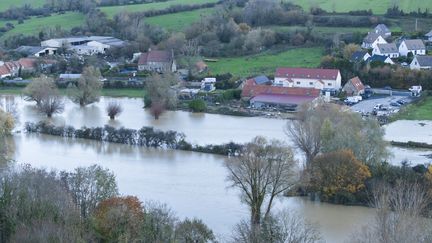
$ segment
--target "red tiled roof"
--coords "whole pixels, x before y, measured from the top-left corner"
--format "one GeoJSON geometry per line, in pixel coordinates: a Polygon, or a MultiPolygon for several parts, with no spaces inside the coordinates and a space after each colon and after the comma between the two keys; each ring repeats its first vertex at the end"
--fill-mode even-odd
{"type": "Polygon", "coordinates": [[[347,82],[351,82],[354,88],[358,91],[364,90],[365,88],[363,84],[359,78],[357,77],[355,77],[351,79],[347,82]]]}
{"type": "Polygon", "coordinates": [[[36,63],[35,59],[27,58],[22,58],[18,60],[18,64],[23,68],[26,69],[30,69],[35,67],[35,63],[36,63]]]}
{"type": "Polygon", "coordinates": [[[339,70],[335,69],[323,69],[301,68],[277,68],[276,72],[275,77],[284,78],[306,78],[321,79],[336,80],[339,73],[339,70]]]}
{"type": "Polygon", "coordinates": [[[245,84],[242,91],[242,97],[254,97],[258,95],[269,94],[286,95],[303,96],[318,97],[320,93],[320,90],[312,88],[287,87],[276,86],[264,85],[257,85],[253,79],[248,79],[245,84]]]}
{"type": "Polygon", "coordinates": [[[314,100],[316,97],[312,96],[290,95],[286,95],[270,94],[266,94],[262,95],[258,95],[253,98],[252,99],[253,102],[259,102],[276,104],[293,105],[300,105],[307,102],[314,100]]]}
{"type": "Polygon", "coordinates": [[[1,67],[0,65],[0,74],[1,76],[6,75],[10,75],[11,73],[9,69],[8,69],[6,65],[2,65],[1,67]]]}
{"type": "Polygon", "coordinates": [[[145,65],[149,62],[165,62],[167,63],[172,61],[172,56],[170,52],[166,51],[148,51],[150,52],[142,53],[140,56],[138,63],[138,65],[145,65]]]}

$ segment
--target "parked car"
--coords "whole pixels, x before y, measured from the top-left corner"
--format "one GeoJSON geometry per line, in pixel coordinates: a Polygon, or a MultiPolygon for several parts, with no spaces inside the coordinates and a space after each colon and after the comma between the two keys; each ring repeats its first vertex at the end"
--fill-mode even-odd
{"type": "Polygon", "coordinates": [[[404,105],[408,103],[406,100],[402,99],[398,100],[397,103],[401,104],[399,105],[404,105]]]}
{"type": "Polygon", "coordinates": [[[402,105],[400,103],[396,102],[391,102],[390,105],[394,107],[399,107],[402,105]]]}
{"type": "Polygon", "coordinates": [[[379,110],[384,106],[382,104],[378,104],[374,106],[373,110],[375,110],[375,111],[379,110]]]}

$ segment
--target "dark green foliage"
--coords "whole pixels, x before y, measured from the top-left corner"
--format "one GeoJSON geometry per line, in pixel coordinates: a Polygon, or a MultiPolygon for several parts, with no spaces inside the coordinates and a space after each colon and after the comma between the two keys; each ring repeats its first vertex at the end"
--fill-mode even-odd
{"type": "Polygon", "coordinates": [[[205,111],[207,107],[205,101],[201,99],[197,99],[190,101],[188,105],[189,109],[194,112],[203,112],[205,111]]]}

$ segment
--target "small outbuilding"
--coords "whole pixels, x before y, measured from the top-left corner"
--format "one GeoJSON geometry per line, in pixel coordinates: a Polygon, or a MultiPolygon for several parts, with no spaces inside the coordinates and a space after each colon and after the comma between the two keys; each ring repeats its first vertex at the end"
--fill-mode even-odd
{"type": "Polygon", "coordinates": [[[361,95],[365,93],[365,87],[361,81],[358,77],[353,77],[355,78],[350,79],[344,86],[342,90],[343,91],[349,96],[356,96],[361,95]]]}

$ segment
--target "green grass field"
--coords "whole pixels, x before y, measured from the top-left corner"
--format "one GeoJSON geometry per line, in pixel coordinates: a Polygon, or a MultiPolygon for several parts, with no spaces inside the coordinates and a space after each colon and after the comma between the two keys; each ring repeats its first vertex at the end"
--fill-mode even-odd
{"type": "Polygon", "coordinates": [[[0,0],[0,11],[3,11],[8,9],[13,6],[16,7],[20,7],[24,5],[25,4],[29,4],[34,7],[39,7],[43,6],[46,2],[46,0],[0,0]]]}
{"type": "Polygon", "coordinates": [[[153,25],[157,25],[166,29],[169,31],[181,31],[193,23],[198,21],[203,16],[207,16],[214,12],[214,8],[209,8],[205,9],[201,9],[190,11],[171,14],[151,17],[145,19],[146,22],[153,25]]]}
{"type": "Polygon", "coordinates": [[[246,57],[226,58],[222,58],[215,62],[208,62],[211,74],[231,73],[236,76],[243,77],[260,74],[274,74],[276,68],[284,66],[295,67],[317,67],[319,64],[324,50],[320,47],[315,47],[313,48],[301,48],[293,49],[275,54],[276,53],[269,53],[246,57]]]}
{"type": "Polygon", "coordinates": [[[82,24],[84,20],[84,15],[80,13],[74,12],[69,12],[64,14],[60,15],[55,14],[49,17],[45,17],[37,18],[39,17],[34,17],[28,20],[25,20],[23,24],[18,24],[17,21],[0,21],[0,26],[2,26],[6,23],[9,22],[14,24],[15,28],[7,32],[0,38],[2,40],[11,35],[18,34],[24,34],[29,35],[36,34],[48,26],[53,28],[59,25],[63,29],[70,29],[74,27],[82,24]]]}
{"type": "Polygon", "coordinates": [[[429,96],[415,104],[412,104],[405,107],[395,116],[394,115],[393,120],[432,120],[432,96],[429,96]]]}
{"type": "Polygon", "coordinates": [[[164,9],[170,6],[175,5],[184,4],[182,5],[199,4],[214,2],[217,2],[217,0],[168,0],[170,1],[163,2],[159,2],[143,4],[138,4],[121,6],[117,6],[101,7],[100,10],[105,13],[110,17],[112,17],[117,14],[124,11],[129,12],[137,12],[151,10],[157,10],[164,9]]]}
{"type": "Polygon", "coordinates": [[[372,9],[374,14],[384,14],[388,8],[393,6],[396,1],[401,10],[408,11],[417,11],[418,8],[422,9],[431,8],[431,4],[430,0],[396,0],[398,1],[390,0],[283,0],[302,6],[306,10],[313,6],[317,6],[327,11],[344,12],[348,12],[352,10],[365,10],[372,9]]]}

